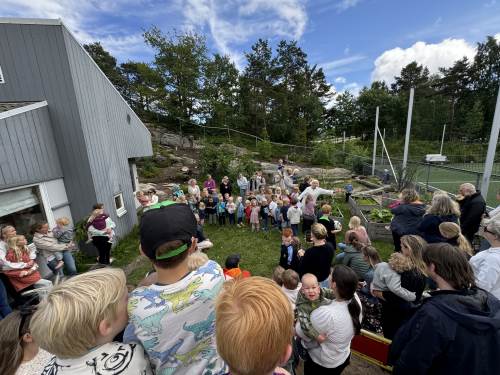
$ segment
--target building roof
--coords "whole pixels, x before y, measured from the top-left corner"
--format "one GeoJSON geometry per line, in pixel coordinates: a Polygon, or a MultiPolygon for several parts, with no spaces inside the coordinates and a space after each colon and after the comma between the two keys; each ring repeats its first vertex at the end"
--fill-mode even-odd
{"type": "Polygon", "coordinates": [[[39,108],[47,106],[47,101],[39,101],[37,102],[0,102],[0,120],[13,116],[39,108]]]}

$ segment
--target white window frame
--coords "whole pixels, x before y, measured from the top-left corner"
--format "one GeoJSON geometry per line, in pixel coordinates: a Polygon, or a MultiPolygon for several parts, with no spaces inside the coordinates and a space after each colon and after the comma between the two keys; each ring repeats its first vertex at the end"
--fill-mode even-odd
{"type": "Polygon", "coordinates": [[[127,213],[127,211],[124,204],[123,198],[123,194],[121,192],[119,193],[114,195],[113,198],[114,203],[116,212],[118,217],[121,217],[127,213]],[[121,207],[119,208],[116,207],[116,198],[120,198],[119,199],[121,203],[121,207]]]}

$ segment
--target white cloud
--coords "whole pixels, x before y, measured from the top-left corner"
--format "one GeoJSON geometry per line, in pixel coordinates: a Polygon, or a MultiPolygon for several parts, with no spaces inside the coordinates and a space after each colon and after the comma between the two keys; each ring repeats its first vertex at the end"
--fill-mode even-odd
{"type": "Polygon", "coordinates": [[[178,5],[182,12],[186,22],[186,29],[199,29],[208,28],[217,48],[221,53],[229,55],[240,69],[242,66],[243,58],[242,54],[236,51],[234,47],[258,36],[271,37],[277,36],[284,37],[289,37],[299,40],[304,33],[308,19],[303,0],[178,0],[178,5]]]}
{"type": "Polygon", "coordinates": [[[334,81],[336,83],[345,84],[346,82],[346,78],[341,76],[337,77],[336,77],[334,81]]]}
{"type": "Polygon", "coordinates": [[[388,83],[393,82],[395,76],[399,75],[403,67],[412,62],[415,61],[429,68],[430,73],[437,73],[440,67],[448,67],[458,60],[465,56],[471,58],[475,55],[475,47],[467,42],[463,39],[452,39],[450,38],[436,44],[429,44],[420,41],[405,49],[399,47],[388,50],[381,54],[374,62],[375,68],[372,73],[372,81],[378,80],[382,80],[388,83]]]}
{"type": "Polygon", "coordinates": [[[114,56],[125,59],[135,52],[139,52],[144,49],[144,41],[141,33],[129,34],[120,27],[112,24],[96,28],[94,23],[98,17],[108,15],[125,14],[132,5],[137,4],[134,0],[102,0],[98,2],[94,1],[70,0],[61,1],[53,0],[2,0],[2,16],[29,18],[40,18],[61,19],[64,23],[74,34],[80,43],[84,44],[99,41],[114,56]]]}
{"type": "Polygon", "coordinates": [[[343,86],[342,91],[343,92],[348,91],[353,95],[356,97],[358,96],[360,91],[361,91],[361,87],[357,82],[353,82],[343,86]]]}
{"type": "Polygon", "coordinates": [[[323,63],[320,63],[319,66],[322,67],[325,72],[329,72],[334,71],[339,68],[348,66],[355,63],[362,61],[366,59],[366,57],[361,55],[356,55],[348,57],[339,59],[323,63]]]}
{"type": "Polygon", "coordinates": [[[360,4],[361,0],[342,0],[337,4],[335,4],[335,7],[339,13],[346,10],[352,7],[355,7],[359,2],[360,4]]]}

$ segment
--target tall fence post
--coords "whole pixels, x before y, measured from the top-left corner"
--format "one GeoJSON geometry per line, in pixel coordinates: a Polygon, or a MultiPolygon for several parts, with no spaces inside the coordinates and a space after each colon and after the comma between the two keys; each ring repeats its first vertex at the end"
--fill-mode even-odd
{"type": "Polygon", "coordinates": [[[343,131],[343,152],[345,152],[346,138],[346,133],[347,132],[343,131]]]}
{"type": "Polygon", "coordinates": [[[497,100],[495,110],[490,136],[488,149],[482,181],[481,188],[481,192],[484,198],[487,199],[488,192],[492,171],[496,149],[498,143],[500,128],[500,88],[497,95],[497,100]]]}
{"type": "Polygon", "coordinates": [[[404,173],[407,164],[409,145],[410,138],[411,124],[412,114],[414,95],[414,89],[413,86],[410,90],[409,105],[408,110],[407,121],[406,132],[404,149],[403,160],[402,168],[404,173]]]}
{"type": "Polygon", "coordinates": [[[378,130],[379,110],[379,106],[377,106],[376,109],[376,118],[375,122],[374,139],[373,151],[372,170],[372,175],[375,175],[376,154],[377,142],[378,133],[377,135],[378,130]]]}

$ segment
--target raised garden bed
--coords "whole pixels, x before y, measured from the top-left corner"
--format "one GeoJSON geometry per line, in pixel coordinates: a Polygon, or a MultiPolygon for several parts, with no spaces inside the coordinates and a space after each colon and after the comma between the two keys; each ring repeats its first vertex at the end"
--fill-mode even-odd
{"type": "Polygon", "coordinates": [[[359,216],[362,210],[363,211],[370,211],[375,208],[380,208],[380,204],[374,199],[370,197],[361,197],[363,196],[356,197],[352,197],[352,195],[349,199],[349,203],[351,214],[359,216]]]}
{"type": "Polygon", "coordinates": [[[389,227],[390,223],[389,217],[387,217],[387,222],[378,222],[373,220],[370,216],[370,214],[366,214],[361,211],[359,216],[360,216],[362,223],[365,227],[371,240],[380,240],[392,243],[393,241],[391,229],[386,229],[389,227]]]}

